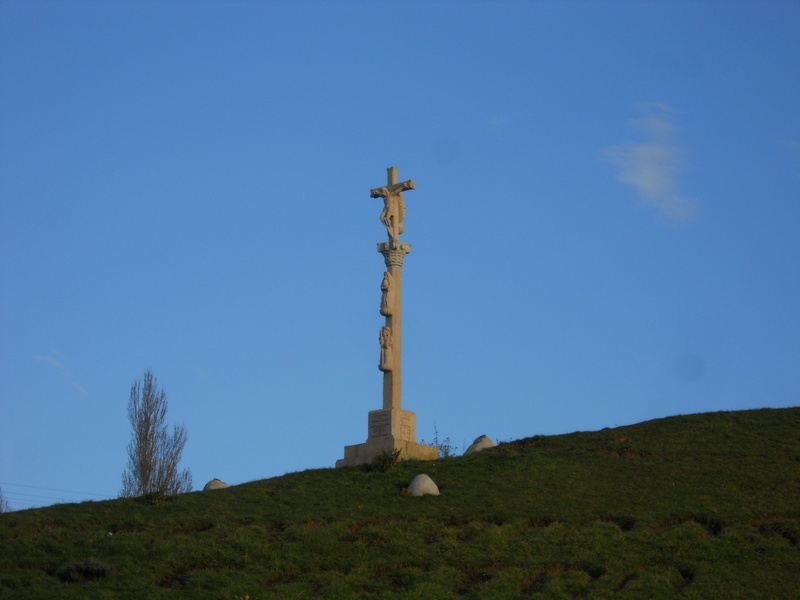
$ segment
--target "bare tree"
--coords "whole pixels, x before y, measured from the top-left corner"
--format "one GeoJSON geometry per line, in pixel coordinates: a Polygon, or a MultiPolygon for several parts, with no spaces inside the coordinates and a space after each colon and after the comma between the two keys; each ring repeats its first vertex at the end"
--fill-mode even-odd
{"type": "Polygon", "coordinates": [[[122,486],[121,497],[135,497],[151,494],[170,495],[192,491],[192,479],[189,468],[179,472],[178,467],[187,437],[184,426],[174,426],[172,435],[168,434],[166,422],[167,403],[165,391],[159,388],[156,380],[151,371],[147,369],[141,381],[137,380],[132,383],[128,405],[128,417],[132,427],[132,438],[128,445],[128,465],[122,476],[122,486]]]}
{"type": "Polygon", "coordinates": [[[9,504],[5,498],[2,493],[2,491],[0,488],[0,513],[8,512],[12,511],[9,504]]]}

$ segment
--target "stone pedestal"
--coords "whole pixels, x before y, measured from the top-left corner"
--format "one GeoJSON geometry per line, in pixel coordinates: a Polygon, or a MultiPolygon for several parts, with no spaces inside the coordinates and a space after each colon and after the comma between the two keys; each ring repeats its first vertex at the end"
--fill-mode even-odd
{"type": "Polygon", "coordinates": [[[416,443],[416,416],[414,412],[400,409],[371,410],[368,415],[369,431],[368,439],[365,443],[344,447],[344,458],[336,461],[336,467],[355,466],[371,462],[375,458],[383,452],[392,452],[399,449],[401,459],[435,460],[439,457],[437,448],[416,443]]]}

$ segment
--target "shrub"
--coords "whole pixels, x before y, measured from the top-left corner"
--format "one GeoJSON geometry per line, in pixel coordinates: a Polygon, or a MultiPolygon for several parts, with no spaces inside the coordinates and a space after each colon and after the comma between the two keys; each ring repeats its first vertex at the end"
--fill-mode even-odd
{"type": "Polygon", "coordinates": [[[451,443],[450,437],[448,437],[440,441],[438,430],[434,422],[434,434],[433,441],[429,444],[427,444],[423,438],[420,443],[424,445],[428,445],[435,447],[439,453],[439,458],[446,458],[455,456],[455,448],[451,443]]]}
{"type": "Polygon", "coordinates": [[[91,580],[101,578],[107,575],[109,571],[109,567],[95,560],[84,560],[86,561],[69,563],[63,566],[56,571],[57,577],[63,581],[69,583],[73,583],[82,580],[91,580]]]}
{"type": "Polygon", "coordinates": [[[377,455],[372,461],[365,466],[367,471],[386,472],[393,468],[400,460],[400,449],[396,449],[391,451],[386,450],[377,455]]]}

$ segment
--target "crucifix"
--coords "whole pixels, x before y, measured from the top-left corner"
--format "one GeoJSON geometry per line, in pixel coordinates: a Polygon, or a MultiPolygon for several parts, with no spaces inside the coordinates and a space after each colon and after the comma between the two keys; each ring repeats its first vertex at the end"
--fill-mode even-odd
{"type": "Polygon", "coordinates": [[[401,408],[402,380],[401,376],[402,314],[402,268],[404,256],[411,251],[411,245],[400,242],[399,236],[404,230],[405,204],[402,192],[415,189],[415,182],[411,180],[397,183],[397,168],[391,166],[387,171],[387,186],[370,190],[371,198],[384,198],[384,208],[379,218],[387,230],[389,241],[378,244],[377,250],[385,257],[386,270],[381,286],[382,295],[380,312],[387,319],[380,333],[381,357],[379,368],[383,373],[383,406],[384,410],[401,408]]]}
{"type": "Polygon", "coordinates": [[[383,197],[385,205],[380,217],[381,222],[386,226],[388,234],[390,240],[397,240],[404,230],[405,204],[402,195],[403,191],[415,189],[415,182],[412,180],[397,183],[397,167],[391,167],[387,169],[388,181],[388,185],[380,188],[375,188],[370,191],[372,198],[383,197]]]}
{"type": "Polygon", "coordinates": [[[377,336],[381,352],[377,367],[383,374],[383,404],[381,409],[370,411],[368,417],[368,440],[364,443],[345,447],[345,457],[336,462],[337,467],[364,464],[387,452],[398,452],[400,457],[430,460],[437,458],[439,450],[416,442],[416,416],[413,412],[403,409],[401,400],[402,382],[401,376],[402,316],[402,268],[405,255],[411,251],[411,245],[401,242],[399,236],[404,232],[405,205],[402,192],[415,189],[415,181],[397,182],[397,168],[391,166],[387,171],[387,186],[370,189],[371,198],[384,198],[384,207],[379,219],[387,229],[388,240],[377,244],[377,251],[383,255],[386,268],[380,286],[381,296],[379,313],[386,319],[377,336]]]}

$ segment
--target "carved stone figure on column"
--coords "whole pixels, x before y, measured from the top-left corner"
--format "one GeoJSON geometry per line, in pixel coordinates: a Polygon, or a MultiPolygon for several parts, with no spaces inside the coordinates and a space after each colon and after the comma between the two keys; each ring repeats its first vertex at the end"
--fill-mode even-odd
{"type": "Polygon", "coordinates": [[[399,236],[404,230],[405,204],[402,195],[403,191],[415,189],[415,182],[412,180],[396,183],[397,171],[395,168],[389,168],[389,185],[379,188],[371,189],[371,197],[375,198],[380,197],[384,198],[384,208],[380,216],[380,219],[387,229],[389,239],[399,240],[399,236]]]}
{"type": "Polygon", "coordinates": [[[404,232],[405,204],[402,195],[398,192],[389,192],[384,198],[385,205],[380,218],[383,224],[386,226],[388,234],[391,239],[398,239],[399,235],[404,232]]]}
{"type": "Polygon", "coordinates": [[[393,300],[393,279],[391,274],[386,270],[381,284],[382,298],[381,296],[380,314],[384,316],[390,316],[392,313],[394,301],[393,300]]]}
{"type": "Polygon", "coordinates": [[[380,348],[381,346],[380,357],[379,370],[386,372],[392,370],[393,357],[392,346],[392,330],[387,326],[383,326],[379,335],[380,348]]]}

